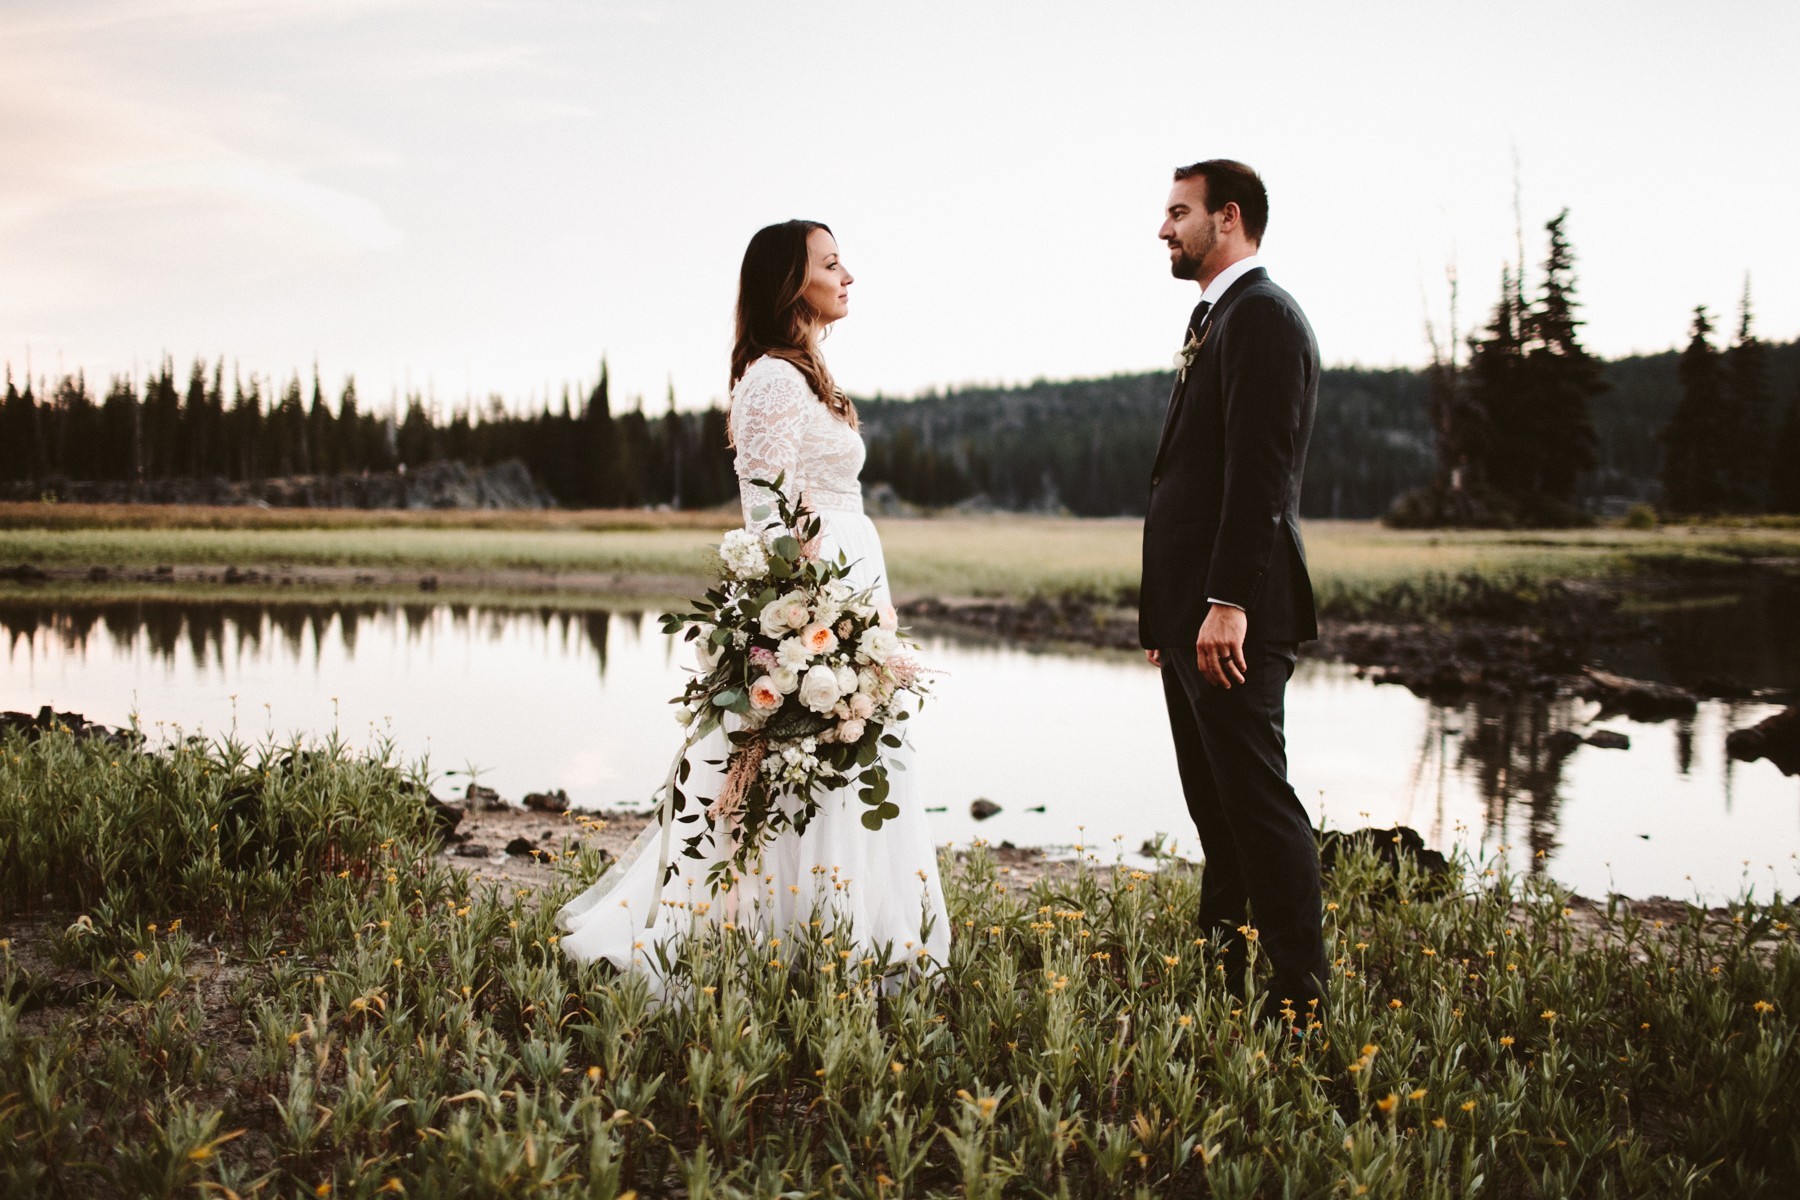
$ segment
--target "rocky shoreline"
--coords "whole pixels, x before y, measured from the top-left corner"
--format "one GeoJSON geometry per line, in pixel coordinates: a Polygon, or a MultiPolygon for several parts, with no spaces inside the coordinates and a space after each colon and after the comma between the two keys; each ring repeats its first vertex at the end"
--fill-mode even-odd
{"type": "MultiPolygon", "coordinates": [[[[1598,667],[1596,650],[1654,638],[1655,622],[1622,608],[1623,595],[1602,583],[1550,583],[1538,597],[1511,603],[1496,598],[1485,611],[1461,612],[1428,619],[1389,614],[1346,616],[1328,611],[1320,615],[1320,638],[1301,646],[1301,657],[1348,663],[1363,679],[1405,687],[1420,697],[1445,705],[1486,698],[1571,697],[1599,703],[1602,717],[1620,715],[1642,722],[1691,717],[1704,699],[1794,704],[1792,690],[1753,688],[1726,676],[1705,677],[1688,686],[1631,678],[1598,667]]],[[[1140,653],[1135,608],[1076,596],[1023,601],[916,599],[900,605],[902,618],[926,631],[972,633],[1017,645],[1072,646],[1140,653]]],[[[1753,728],[1733,731],[1728,750],[1739,760],[1766,758],[1787,774],[1800,773],[1800,707],[1791,707],[1753,728]]]]}

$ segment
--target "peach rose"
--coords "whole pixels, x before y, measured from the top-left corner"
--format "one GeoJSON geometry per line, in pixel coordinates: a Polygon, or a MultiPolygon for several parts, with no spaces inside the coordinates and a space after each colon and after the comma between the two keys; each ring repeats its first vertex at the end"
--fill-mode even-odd
{"type": "Polygon", "coordinates": [[[828,625],[820,623],[814,623],[808,625],[800,631],[798,637],[810,656],[817,656],[830,654],[838,648],[838,637],[828,625]]]}
{"type": "Polygon", "coordinates": [[[782,694],[770,677],[765,675],[759,678],[751,684],[749,695],[750,705],[754,711],[765,714],[774,712],[783,704],[782,694]]]}

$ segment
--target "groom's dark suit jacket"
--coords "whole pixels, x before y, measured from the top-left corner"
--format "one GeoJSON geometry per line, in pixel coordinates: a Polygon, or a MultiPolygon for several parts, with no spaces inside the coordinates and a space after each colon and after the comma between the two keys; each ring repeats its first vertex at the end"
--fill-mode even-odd
{"type": "Polygon", "coordinates": [[[1315,607],[1298,520],[1298,505],[1306,450],[1314,419],[1319,371],[1318,348],[1311,328],[1295,300],[1256,267],[1234,283],[1202,321],[1203,343],[1172,395],[1152,475],[1144,530],[1139,639],[1147,649],[1191,648],[1212,600],[1232,602],[1247,611],[1249,640],[1297,642],[1317,637],[1315,607]]]}

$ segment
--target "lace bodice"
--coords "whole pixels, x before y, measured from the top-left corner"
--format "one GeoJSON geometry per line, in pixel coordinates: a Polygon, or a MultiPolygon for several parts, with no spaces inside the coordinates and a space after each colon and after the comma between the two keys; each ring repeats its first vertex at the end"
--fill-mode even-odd
{"type": "Polygon", "coordinates": [[[769,522],[752,522],[749,515],[757,505],[767,504],[774,510],[772,492],[749,483],[754,479],[772,480],[785,472],[784,490],[817,512],[863,512],[859,477],[867,452],[859,434],[821,403],[798,368],[784,360],[766,356],[752,362],[731,392],[730,423],[736,447],[735,468],[747,527],[769,522]]]}

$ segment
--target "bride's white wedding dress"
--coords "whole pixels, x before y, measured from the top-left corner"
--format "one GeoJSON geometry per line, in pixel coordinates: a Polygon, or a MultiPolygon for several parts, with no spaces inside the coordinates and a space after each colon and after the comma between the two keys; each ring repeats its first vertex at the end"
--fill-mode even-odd
{"type": "MultiPolygon", "coordinates": [[[[672,832],[674,876],[658,883],[663,828],[655,821],[601,879],[559,911],[563,951],[580,960],[606,959],[622,970],[645,972],[659,995],[666,994],[657,949],[673,962],[676,945],[694,922],[724,922],[776,936],[816,920],[840,936],[848,929],[860,956],[887,951],[891,962],[928,966],[948,959],[949,925],[932,842],[908,744],[891,754],[890,797],[901,813],[872,832],[860,823],[865,807],[852,786],[820,797],[819,810],[802,835],[786,829],[764,851],[761,873],[716,896],[707,885],[707,868],[725,855],[703,843],[704,859],[682,855],[682,841],[703,825],[676,823],[672,832]]],[[[758,505],[774,506],[769,492],[749,482],[785,476],[783,491],[798,496],[821,519],[821,555],[829,560],[841,552],[852,565],[846,580],[858,589],[873,588],[878,605],[892,602],[876,528],[863,512],[859,477],[866,453],[861,437],[818,400],[798,368],[783,360],[765,356],[752,363],[732,390],[730,418],[746,526],[758,505]]],[[[683,787],[690,812],[717,795],[728,746],[723,732],[713,732],[689,750],[690,775],[683,787]]]]}

